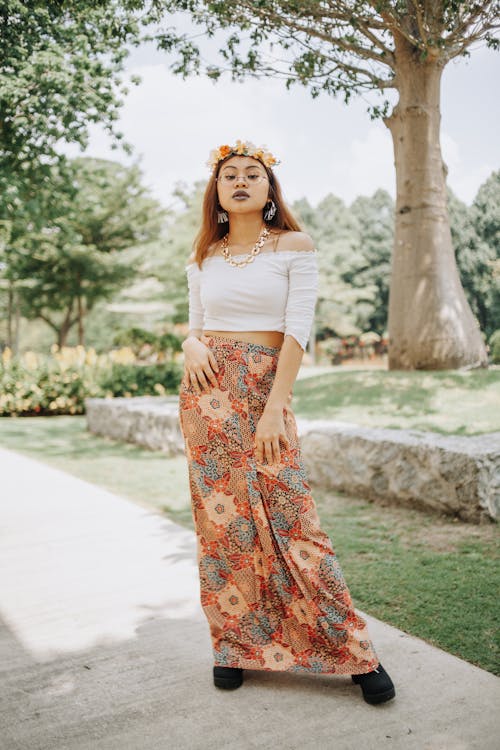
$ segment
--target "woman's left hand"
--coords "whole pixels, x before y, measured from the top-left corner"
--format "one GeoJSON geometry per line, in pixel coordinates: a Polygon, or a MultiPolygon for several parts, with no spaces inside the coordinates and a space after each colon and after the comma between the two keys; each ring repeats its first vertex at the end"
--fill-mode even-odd
{"type": "Polygon", "coordinates": [[[282,440],[287,450],[291,447],[286,434],[283,413],[283,409],[273,408],[269,409],[265,407],[256,427],[255,438],[255,453],[257,461],[262,463],[264,454],[268,464],[273,463],[273,453],[275,460],[279,463],[281,458],[279,441],[282,440]]]}

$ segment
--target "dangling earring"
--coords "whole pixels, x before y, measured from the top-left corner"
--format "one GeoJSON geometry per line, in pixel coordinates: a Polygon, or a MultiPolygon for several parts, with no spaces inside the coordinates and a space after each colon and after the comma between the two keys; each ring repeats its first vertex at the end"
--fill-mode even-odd
{"type": "Polygon", "coordinates": [[[271,220],[274,216],[277,210],[276,206],[273,200],[270,201],[270,205],[269,207],[264,214],[264,218],[267,220],[271,220]]]}
{"type": "Polygon", "coordinates": [[[226,211],[224,210],[222,211],[218,211],[218,223],[223,223],[228,222],[228,216],[226,211]]]}

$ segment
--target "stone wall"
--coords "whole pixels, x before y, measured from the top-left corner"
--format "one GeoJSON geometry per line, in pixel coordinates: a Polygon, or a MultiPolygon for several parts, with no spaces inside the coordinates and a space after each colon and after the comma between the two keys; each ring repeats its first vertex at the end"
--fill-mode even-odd
{"type": "Polygon", "coordinates": [[[443,436],[436,433],[412,430],[378,429],[331,421],[296,419],[301,440],[302,454],[310,473],[311,479],[319,485],[374,500],[384,500],[392,503],[456,516],[466,521],[478,522],[489,519],[498,520],[500,513],[500,432],[471,437],[443,436]]]}
{"type": "MultiPolygon", "coordinates": [[[[308,420],[296,417],[301,450],[311,483],[372,500],[453,515],[463,520],[476,523],[498,519],[500,515],[500,432],[471,437],[443,436],[436,433],[413,430],[378,429],[330,420],[308,420]]],[[[162,397],[146,397],[103,399],[85,399],[87,427],[93,433],[163,451],[168,455],[184,454],[184,441],[179,424],[177,395],[162,397]]]]}
{"type": "Polygon", "coordinates": [[[87,426],[90,432],[118,440],[135,443],[153,450],[160,450],[170,455],[184,453],[184,441],[180,428],[178,414],[178,396],[173,396],[155,397],[146,396],[129,398],[86,398],[85,403],[87,426]]]}

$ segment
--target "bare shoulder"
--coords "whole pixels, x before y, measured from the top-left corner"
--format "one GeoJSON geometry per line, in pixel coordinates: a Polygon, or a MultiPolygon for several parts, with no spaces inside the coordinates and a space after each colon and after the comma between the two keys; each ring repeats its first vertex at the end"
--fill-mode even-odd
{"type": "Polygon", "coordinates": [[[300,251],[313,251],[315,248],[314,242],[310,235],[305,232],[297,231],[287,231],[281,235],[279,242],[279,246],[281,250],[300,251]]]}
{"type": "Polygon", "coordinates": [[[217,242],[211,243],[208,247],[206,257],[210,257],[215,254],[216,254],[219,241],[215,241],[217,242]]]}

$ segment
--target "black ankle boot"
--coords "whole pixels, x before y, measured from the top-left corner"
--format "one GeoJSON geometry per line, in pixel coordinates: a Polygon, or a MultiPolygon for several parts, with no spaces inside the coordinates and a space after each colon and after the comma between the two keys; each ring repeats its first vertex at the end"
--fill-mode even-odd
{"type": "Polygon", "coordinates": [[[390,677],[381,664],[379,663],[378,667],[374,670],[368,673],[355,675],[351,675],[353,682],[361,685],[363,696],[365,701],[371,704],[376,704],[385,702],[395,697],[395,690],[394,685],[390,677]]]}
{"type": "Polygon", "coordinates": [[[243,668],[215,666],[213,668],[214,685],[217,687],[227,689],[234,689],[240,687],[243,681],[243,668]]]}

